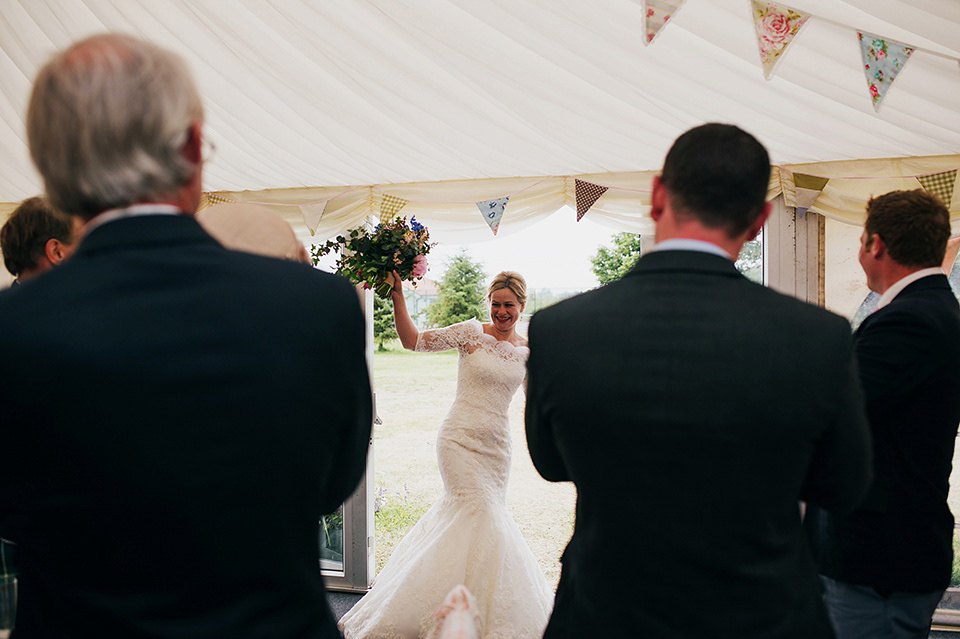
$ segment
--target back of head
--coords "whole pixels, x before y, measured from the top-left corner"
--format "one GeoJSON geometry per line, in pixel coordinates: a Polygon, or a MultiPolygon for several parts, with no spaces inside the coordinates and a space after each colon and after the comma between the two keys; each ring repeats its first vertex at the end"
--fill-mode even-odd
{"type": "Polygon", "coordinates": [[[36,269],[43,256],[47,241],[53,238],[70,245],[73,241],[74,226],[71,217],[52,208],[47,200],[40,196],[34,196],[23,201],[13,212],[0,230],[0,248],[3,254],[4,265],[11,274],[18,277],[25,273],[36,269]]]}
{"type": "Polygon", "coordinates": [[[190,180],[197,167],[181,155],[192,122],[202,121],[202,103],[187,66],[180,57],[153,44],[125,35],[105,34],[82,40],[54,57],[38,72],[30,99],[27,116],[27,134],[32,157],[43,179],[50,202],[61,210],[89,218],[105,210],[141,202],[157,201],[176,191],[190,180]]]}
{"type": "Polygon", "coordinates": [[[526,291],[526,281],[518,272],[512,271],[502,271],[495,276],[489,285],[487,294],[488,300],[496,290],[507,289],[514,293],[520,305],[525,304],[527,296],[526,291]]]}
{"type": "Polygon", "coordinates": [[[876,233],[882,239],[891,258],[899,264],[908,267],[941,267],[950,233],[949,211],[940,200],[921,189],[908,191],[894,191],[872,199],[868,202],[865,229],[868,239],[876,233]]]}
{"type": "Polygon", "coordinates": [[[309,256],[290,225],[278,214],[267,208],[253,204],[239,202],[221,204],[203,209],[197,213],[196,217],[199,223],[215,238],[227,248],[256,254],[309,263],[309,256]]]}
{"type": "Polygon", "coordinates": [[[680,136],[670,149],[665,160],[661,180],[667,191],[674,211],[680,216],[692,217],[708,228],[725,229],[730,237],[734,237],[747,230],[763,210],[767,194],[770,172],[770,161],[766,149],[751,135],[733,125],[710,123],[693,128],[680,136]]]}

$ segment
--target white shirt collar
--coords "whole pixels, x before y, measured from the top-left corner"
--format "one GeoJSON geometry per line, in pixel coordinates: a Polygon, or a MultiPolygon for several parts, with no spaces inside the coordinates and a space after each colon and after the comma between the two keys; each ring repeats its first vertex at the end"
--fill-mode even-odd
{"type": "Polygon", "coordinates": [[[128,207],[112,209],[102,212],[90,220],[84,227],[84,234],[88,233],[93,229],[104,224],[120,219],[129,217],[147,215],[168,215],[181,214],[182,212],[178,207],[167,204],[156,204],[147,203],[143,204],[136,204],[128,207]]]}
{"type": "Polygon", "coordinates": [[[892,300],[910,284],[922,278],[934,275],[943,275],[944,273],[941,267],[931,267],[916,271],[902,278],[889,287],[879,298],[876,308],[878,310],[889,304],[892,300]]]}
{"type": "Polygon", "coordinates": [[[654,245],[648,252],[672,250],[683,250],[703,252],[717,255],[733,261],[730,255],[723,249],[717,245],[706,241],[686,238],[674,238],[661,241],[654,245]]]}

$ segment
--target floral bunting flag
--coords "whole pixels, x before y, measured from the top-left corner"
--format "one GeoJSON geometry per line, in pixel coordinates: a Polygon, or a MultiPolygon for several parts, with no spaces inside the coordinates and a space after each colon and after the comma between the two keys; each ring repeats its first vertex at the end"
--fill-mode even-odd
{"type": "Polygon", "coordinates": [[[388,194],[383,194],[380,209],[380,223],[386,223],[393,219],[408,202],[407,200],[388,194]]]}
{"type": "Polygon", "coordinates": [[[874,35],[858,32],[860,46],[865,75],[875,110],[878,111],[888,89],[904,66],[915,48],[892,40],[886,40],[874,35]]]}
{"type": "Polygon", "coordinates": [[[575,194],[577,213],[577,221],[579,222],[584,215],[593,205],[608,189],[608,187],[603,186],[575,178],[575,194]]]}
{"type": "Polygon", "coordinates": [[[802,218],[810,207],[811,207],[827,184],[829,180],[828,178],[803,174],[795,173],[793,175],[795,189],[797,217],[802,218]]]}
{"type": "Polygon", "coordinates": [[[680,8],[684,4],[685,0],[643,0],[644,18],[644,36],[643,41],[645,45],[650,44],[656,37],[669,20],[680,8]]]}
{"type": "Polygon", "coordinates": [[[776,66],[786,49],[802,27],[810,17],[810,14],[803,12],[771,2],[763,2],[756,0],[752,0],[754,23],[763,70],[765,79],[770,79],[776,66]]]}
{"type": "Polygon", "coordinates": [[[324,213],[327,202],[325,199],[324,201],[307,203],[299,206],[300,211],[304,222],[312,234],[314,233],[321,220],[324,213]]]}
{"type": "Polygon", "coordinates": [[[509,199],[509,195],[505,197],[476,202],[478,208],[493,232],[496,236],[501,219],[504,213],[505,207],[509,199]]]}
{"type": "Polygon", "coordinates": [[[940,199],[949,211],[952,201],[952,196],[955,188],[958,169],[952,170],[930,175],[918,176],[918,180],[926,191],[940,199]]]}

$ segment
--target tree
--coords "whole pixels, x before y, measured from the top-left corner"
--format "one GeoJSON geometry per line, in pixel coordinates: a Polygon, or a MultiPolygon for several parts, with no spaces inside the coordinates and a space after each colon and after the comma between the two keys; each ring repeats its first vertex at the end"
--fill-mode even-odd
{"type": "Polygon", "coordinates": [[[374,295],[374,310],[373,319],[374,337],[377,341],[378,345],[378,351],[384,351],[389,350],[384,347],[384,340],[394,339],[398,337],[395,327],[394,320],[394,312],[392,300],[380,298],[379,295],[374,295]]]}
{"type": "Polygon", "coordinates": [[[432,326],[445,326],[475,317],[480,318],[484,316],[485,306],[484,302],[485,294],[483,285],[486,275],[481,265],[473,260],[464,249],[447,262],[444,274],[437,283],[438,293],[437,300],[426,309],[428,320],[432,326]]]}
{"type": "Polygon", "coordinates": [[[755,239],[745,243],[735,264],[737,268],[744,276],[753,281],[762,284],[763,278],[763,250],[761,236],[759,236],[755,239]]]}
{"type": "Polygon", "coordinates": [[[601,285],[620,279],[631,269],[641,255],[641,235],[620,231],[611,237],[613,247],[600,246],[591,260],[593,272],[601,285]]]}

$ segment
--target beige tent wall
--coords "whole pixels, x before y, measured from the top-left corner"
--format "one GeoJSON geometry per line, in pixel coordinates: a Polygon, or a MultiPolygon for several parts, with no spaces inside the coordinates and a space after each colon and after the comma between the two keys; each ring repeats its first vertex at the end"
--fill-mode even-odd
{"type": "MultiPolygon", "coordinates": [[[[586,213],[591,220],[618,231],[648,234],[654,230],[649,215],[649,198],[655,171],[629,172],[370,185],[208,193],[200,207],[235,201],[261,204],[278,212],[293,226],[301,242],[308,246],[380,217],[386,197],[399,198],[405,202],[396,214],[415,217],[430,228],[432,237],[439,242],[458,244],[489,239],[491,232],[477,207],[477,202],[506,196],[510,198],[497,237],[502,237],[542,221],[564,205],[576,208],[576,184],[578,180],[608,188],[586,213]]],[[[783,194],[790,215],[797,202],[794,175],[805,174],[829,179],[825,188],[808,211],[827,217],[826,306],[844,315],[853,315],[846,294],[857,296],[851,277],[842,274],[851,270],[846,252],[850,244],[843,227],[860,228],[868,199],[892,190],[923,188],[917,177],[960,169],[960,154],[909,158],[891,158],[784,165],[773,167],[767,199],[783,194]]],[[[960,220],[960,180],[955,175],[950,209],[952,220],[960,220]]],[[[5,220],[17,203],[0,203],[0,219],[5,220]]],[[[0,286],[10,281],[9,273],[0,272],[0,286]]]]}

